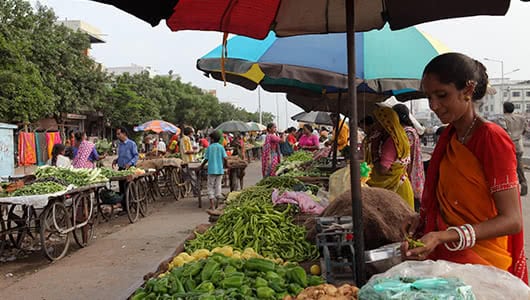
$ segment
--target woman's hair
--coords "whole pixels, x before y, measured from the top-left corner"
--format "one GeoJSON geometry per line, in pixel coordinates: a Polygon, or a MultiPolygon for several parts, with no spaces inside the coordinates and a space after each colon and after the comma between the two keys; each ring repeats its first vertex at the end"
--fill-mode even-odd
{"type": "Polygon", "coordinates": [[[478,61],[460,53],[446,53],[436,57],[430,61],[424,69],[423,76],[429,74],[436,75],[441,83],[446,84],[454,84],[458,90],[462,90],[467,86],[469,81],[473,81],[476,83],[472,98],[474,101],[482,99],[486,94],[488,83],[488,77],[485,66],[478,61]]]}
{"type": "Polygon", "coordinates": [[[84,133],[79,131],[75,133],[74,136],[76,141],[81,142],[83,139],[84,133]]]}
{"type": "Polygon", "coordinates": [[[275,125],[275,123],[270,123],[266,126],[268,133],[275,125]]]}
{"type": "Polygon", "coordinates": [[[392,107],[393,109],[397,114],[399,118],[401,124],[404,125],[409,126],[413,126],[413,124],[409,116],[409,110],[407,106],[403,104],[397,104],[392,107]]]}
{"type": "Polygon", "coordinates": [[[308,124],[304,124],[304,126],[303,127],[308,130],[309,130],[312,134],[313,130],[312,126],[308,124]]]}
{"type": "Polygon", "coordinates": [[[56,166],[57,162],[57,158],[64,150],[65,152],[65,146],[62,144],[59,143],[54,145],[52,149],[52,153],[51,164],[52,166],[56,166]]]}
{"type": "Polygon", "coordinates": [[[186,137],[187,136],[193,132],[191,131],[193,131],[191,127],[185,127],[183,131],[183,133],[186,137]]]}

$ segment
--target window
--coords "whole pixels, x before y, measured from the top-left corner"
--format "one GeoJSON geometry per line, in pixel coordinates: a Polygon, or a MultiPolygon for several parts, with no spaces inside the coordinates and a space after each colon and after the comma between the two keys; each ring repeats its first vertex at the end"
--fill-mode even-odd
{"type": "Polygon", "coordinates": [[[492,105],[494,104],[490,105],[490,111],[493,112],[494,110],[494,105],[492,105]]]}
{"type": "Polygon", "coordinates": [[[526,91],[526,97],[530,97],[530,91],[526,91]]]}
{"type": "Polygon", "coordinates": [[[514,108],[517,109],[521,109],[521,104],[514,104],[514,108]]]}
{"type": "Polygon", "coordinates": [[[512,97],[521,97],[521,92],[517,91],[513,91],[515,92],[512,92],[512,97]]]}

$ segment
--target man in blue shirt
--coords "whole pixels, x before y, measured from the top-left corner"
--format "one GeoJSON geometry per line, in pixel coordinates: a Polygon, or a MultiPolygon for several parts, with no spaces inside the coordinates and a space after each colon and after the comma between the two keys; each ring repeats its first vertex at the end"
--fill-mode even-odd
{"type": "Polygon", "coordinates": [[[118,152],[117,150],[118,158],[113,162],[113,166],[117,164],[119,170],[124,170],[136,165],[139,157],[137,146],[135,142],[129,139],[128,140],[128,135],[127,130],[123,127],[119,127],[116,131],[116,135],[120,142],[118,146],[118,152]]]}
{"type": "Polygon", "coordinates": [[[209,146],[206,150],[203,161],[201,165],[201,170],[208,162],[208,194],[210,202],[210,209],[214,209],[214,201],[215,203],[215,207],[217,207],[217,203],[216,199],[222,198],[222,180],[224,173],[224,167],[226,160],[227,155],[225,150],[223,146],[219,143],[221,137],[219,131],[215,131],[210,134],[211,142],[209,146]]]}

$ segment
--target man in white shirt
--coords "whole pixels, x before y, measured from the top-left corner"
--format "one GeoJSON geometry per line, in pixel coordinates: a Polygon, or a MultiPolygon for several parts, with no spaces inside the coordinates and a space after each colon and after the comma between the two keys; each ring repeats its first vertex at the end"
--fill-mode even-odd
{"type": "Polygon", "coordinates": [[[157,148],[158,152],[162,153],[162,154],[166,153],[167,149],[166,150],[166,145],[162,138],[160,138],[159,141],[157,148]]]}

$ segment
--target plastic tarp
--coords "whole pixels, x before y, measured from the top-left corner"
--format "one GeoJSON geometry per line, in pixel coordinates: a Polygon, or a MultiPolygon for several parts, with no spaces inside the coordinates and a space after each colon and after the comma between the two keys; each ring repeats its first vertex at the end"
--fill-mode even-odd
{"type": "Polygon", "coordinates": [[[431,278],[435,277],[444,278],[458,278],[466,285],[471,286],[473,293],[477,300],[501,299],[522,300],[526,300],[530,299],[530,288],[522,281],[518,278],[507,272],[491,266],[464,264],[459,264],[441,260],[436,261],[428,260],[426,261],[407,261],[395,266],[384,273],[373,276],[367,284],[367,286],[372,285],[379,280],[383,278],[410,277],[414,277],[431,278]]]}

